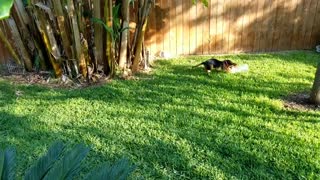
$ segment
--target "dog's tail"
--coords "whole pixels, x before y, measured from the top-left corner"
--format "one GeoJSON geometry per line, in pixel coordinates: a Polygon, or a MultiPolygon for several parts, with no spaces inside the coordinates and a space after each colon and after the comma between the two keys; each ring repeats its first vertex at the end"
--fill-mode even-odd
{"type": "Polygon", "coordinates": [[[204,64],[204,62],[201,63],[194,66],[191,67],[194,68],[204,64]]]}

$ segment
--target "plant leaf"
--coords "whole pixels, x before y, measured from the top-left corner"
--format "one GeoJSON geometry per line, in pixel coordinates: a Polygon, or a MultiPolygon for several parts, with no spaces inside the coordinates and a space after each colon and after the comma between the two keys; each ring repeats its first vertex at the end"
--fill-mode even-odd
{"type": "Polygon", "coordinates": [[[7,148],[4,153],[3,171],[0,179],[3,180],[11,180],[15,179],[15,150],[12,148],[7,148]]]}
{"type": "Polygon", "coordinates": [[[10,16],[10,12],[11,8],[13,5],[14,0],[0,0],[0,20],[3,19],[4,19],[10,16]]]}
{"type": "Polygon", "coordinates": [[[98,180],[110,179],[115,180],[124,180],[128,178],[130,174],[134,171],[135,167],[135,166],[130,165],[129,161],[126,159],[120,159],[120,160],[115,163],[115,164],[111,166],[109,163],[105,164],[98,168],[97,168],[89,173],[86,177],[85,179],[89,180],[93,179],[98,180]]]}
{"type": "Polygon", "coordinates": [[[64,149],[64,146],[62,142],[56,142],[49,148],[48,152],[37,161],[37,163],[32,166],[27,172],[25,176],[25,180],[43,179],[50,169],[59,158],[62,153],[64,149]]]}
{"type": "Polygon", "coordinates": [[[101,25],[105,28],[105,30],[112,34],[113,34],[113,29],[112,28],[107,26],[104,22],[104,21],[98,18],[91,18],[91,21],[95,23],[97,23],[101,25]]]}
{"type": "Polygon", "coordinates": [[[50,180],[63,179],[70,179],[80,171],[80,166],[81,162],[86,156],[90,149],[84,145],[83,144],[79,144],[65,154],[62,160],[55,164],[54,165],[45,177],[44,179],[50,180]]]}
{"type": "Polygon", "coordinates": [[[3,151],[1,149],[0,152],[0,179],[3,179],[1,178],[3,173],[4,167],[4,161],[5,155],[3,151]]]}
{"type": "MultiPolygon", "coordinates": [[[[201,0],[201,1],[205,7],[208,7],[208,0],[201,0]]],[[[192,3],[195,4],[199,1],[197,0],[192,0],[192,3]]]]}

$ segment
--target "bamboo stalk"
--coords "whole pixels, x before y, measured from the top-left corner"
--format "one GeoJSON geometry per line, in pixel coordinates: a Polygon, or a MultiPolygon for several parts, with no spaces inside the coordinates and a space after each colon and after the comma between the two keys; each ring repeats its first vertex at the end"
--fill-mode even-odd
{"type": "Polygon", "coordinates": [[[142,46],[145,32],[147,25],[148,19],[146,19],[142,27],[142,29],[143,30],[139,31],[137,38],[136,48],[135,52],[134,57],[132,68],[132,73],[136,73],[138,70],[139,65],[141,58],[142,46]]]}
{"type": "Polygon", "coordinates": [[[119,66],[120,70],[124,70],[125,68],[125,64],[127,59],[127,55],[128,39],[128,35],[129,17],[129,0],[122,0],[122,12],[123,20],[122,29],[124,29],[121,36],[121,44],[120,49],[119,62],[119,66]]]}
{"type": "Polygon", "coordinates": [[[150,0],[139,0],[139,5],[138,24],[135,37],[133,46],[134,54],[132,68],[132,72],[134,73],[138,71],[139,64],[141,59],[140,57],[142,50],[142,45],[146,28],[147,26],[148,18],[150,11],[152,2],[154,1],[150,0]]]}
{"type": "MultiPolygon", "coordinates": [[[[103,30],[100,24],[95,23],[94,26],[94,43],[95,45],[94,50],[95,58],[94,62],[95,66],[95,70],[97,70],[97,67],[98,63],[102,63],[103,55],[103,41],[101,40],[103,36],[103,30]]],[[[100,9],[101,0],[93,0],[93,9],[94,17],[100,19],[101,19],[101,7],[100,9]]]]}
{"type": "MultiPolygon", "coordinates": [[[[108,69],[109,67],[109,72],[107,72],[107,68],[105,66],[104,72],[105,70],[105,74],[109,74],[112,78],[113,74],[114,76],[115,70],[114,60],[113,56],[112,45],[113,42],[112,35],[111,33],[107,31],[106,34],[106,54],[108,69]]],[[[104,10],[105,14],[105,19],[108,27],[112,27],[112,0],[107,0],[107,1],[105,4],[105,8],[104,10]]]]}

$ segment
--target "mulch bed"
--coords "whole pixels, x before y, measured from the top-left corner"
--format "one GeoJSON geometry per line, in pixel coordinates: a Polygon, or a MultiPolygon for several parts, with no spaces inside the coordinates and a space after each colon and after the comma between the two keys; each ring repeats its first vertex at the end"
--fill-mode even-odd
{"type": "Polygon", "coordinates": [[[292,94],[284,98],[284,107],[288,109],[299,110],[304,110],[302,111],[309,110],[320,110],[320,106],[319,105],[315,105],[311,103],[309,99],[310,97],[309,92],[299,92],[301,93],[292,94]]]}

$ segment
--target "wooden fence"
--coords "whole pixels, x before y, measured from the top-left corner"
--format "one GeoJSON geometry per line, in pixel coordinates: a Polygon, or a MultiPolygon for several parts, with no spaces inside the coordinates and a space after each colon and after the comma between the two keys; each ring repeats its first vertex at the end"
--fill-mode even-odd
{"type": "MultiPolygon", "coordinates": [[[[149,23],[145,38],[146,42],[146,46],[151,53],[157,55],[162,52],[173,55],[203,54],[228,53],[247,52],[259,52],[304,49],[312,49],[320,40],[320,1],[316,0],[209,0],[209,6],[205,7],[200,3],[193,5],[191,0],[156,0],[156,4],[153,8],[149,19],[149,23]]],[[[0,42],[0,63],[11,57],[0,42]]]]}
{"type": "Polygon", "coordinates": [[[151,14],[149,21],[149,27],[146,36],[146,44],[149,50],[153,54],[158,54],[162,52],[173,55],[206,54],[248,52],[259,52],[304,49],[312,49],[320,40],[320,0],[209,0],[209,6],[206,8],[200,3],[193,5],[190,0],[156,0],[156,4],[151,14]]]}

